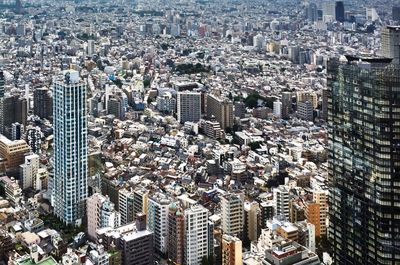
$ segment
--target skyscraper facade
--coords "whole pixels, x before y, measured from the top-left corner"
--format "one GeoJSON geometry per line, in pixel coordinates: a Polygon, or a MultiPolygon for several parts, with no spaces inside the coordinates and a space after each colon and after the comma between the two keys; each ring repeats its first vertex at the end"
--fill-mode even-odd
{"type": "Polygon", "coordinates": [[[85,202],[88,193],[87,182],[87,175],[88,165],[87,154],[88,150],[87,135],[86,91],[86,83],[81,80],[77,71],[70,70],[55,78],[53,87],[54,95],[53,115],[54,121],[54,173],[53,204],[55,214],[65,223],[79,225],[85,212],[85,202]]]}
{"type": "Polygon", "coordinates": [[[5,84],[4,72],[1,69],[0,71],[0,133],[3,133],[4,131],[4,120],[3,118],[4,104],[5,84]]]}
{"type": "Polygon", "coordinates": [[[347,56],[347,62],[330,61],[328,65],[328,117],[329,149],[328,172],[330,186],[329,203],[329,221],[328,237],[332,247],[334,264],[400,264],[400,242],[399,238],[400,228],[400,124],[400,67],[388,63],[391,59],[366,59],[347,56]]]}
{"type": "Polygon", "coordinates": [[[381,52],[384,57],[393,59],[392,63],[400,64],[400,26],[386,26],[382,31],[381,38],[382,46],[382,50],[381,52]]]}
{"type": "Polygon", "coordinates": [[[345,14],[344,4],[343,1],[337,1],[335,4],[335,15],[336,21],[343,22],[344,22],[345,14]]]}
{"type": "Polygon", "coordinates": [[[392,16],[393,20],[398,21],[400,21],[400,6],[393,6],[392,11],[392,16]]]}

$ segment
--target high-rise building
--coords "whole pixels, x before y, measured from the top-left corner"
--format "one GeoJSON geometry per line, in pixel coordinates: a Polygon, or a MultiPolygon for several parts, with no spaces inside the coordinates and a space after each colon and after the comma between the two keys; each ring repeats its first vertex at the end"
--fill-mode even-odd
{"type": "Polygon", "coordinates": [[[209,257],[209,234],[207,231],[208,227],[208,223],[209,211],[204,207],[200,205],[196,205],[189,208],[184,211],[185,223],[184,250],[184,264],[189,265],[194,265],[201,264],[202,259],[209,257]]]}
{"type": "Polygon", "coordinates": [[[260,203],[260,213],[259,217],[260,221],[259,221],[261,229],[263,229],[267,228],[267,221],[272,219],[274,215],[274,205],[273,201],[264,201],[260,203]]]}
{"type": "Polygon", "coordinates": [[[289,117],[289,115],[292,111],[292,96],[290,92],[283,92],[282,95],[282,101],[281,99],[282,105],[282,115],[281,115],[283,119],[288,119],[289,117]]]}
{"type": "Polygon", "coordinates": [[[275,101],[273,104],[273,113],[275,117],[280,118],[281,118],[282,114],[282,102],[278,101],[275,101]]]}
{"type": "Polygon", "coordinates": [[[134,193],[131,191],[126,189],[122,189],[120,190],[119,191],[119,211],[121,215],[121,224],[124,225],[130,223],[134,220],[134,193]]]}
{"type": "Polygon", "coordinates": [[[228,193],[221,196],[221,227],[224,234],[227,234],[241,238],[243,238],[244,226],[244,194],[240,193],[228,193]]]}
{"type": "Polygon", "coordinates": [[[157,193],[149,197],[148,202],[148,229],[154,233],[154,247],[156,251],[161,254],[167,254],[167,245],[168,223],[168,212],[171,201],[165,194],[161,193],[157,193]]]}
{"type": "Polygon", "coordinates": [[[33,98],[34,106],[33,105],[34,111],[33,109],[34,114],[44,119],[50,119],[53,115],[53,99],[51,93],[48,88],[39,88],[35,90],[33,94],[33,98]]]}
{"type": "Polygon", "coordinates": [[[392,58],[393,60],[392,62],[396,64],[400,64],[400,26],[386,26],[386,27],[382,29],[381,38],[382,52],[381,50],[382,56],[383,56],[387,58],[392,58]]]}
{"type": "Polygon", "coordinates": [[[87,55],[89,56],[93,56],[96,52],[95,41],[93,40],[88,40],[87,45],[87,55]]]}
{"type": "Polygon", "coordinates": [[[222,265],[239,265],[243,264],[242,257],[242,242],[239,238],[232,236],[224,234],[222,237],[222,265]]]}
{"type": "Polygon", "coordinates": [[[89,238],[93,240],[97,240],[97,229],[108,227],[113,228],[119,227],[121,223],[121,217],[119,212],[115,211],[113,203],[109,199],[109,198],[98,193],[95,193],[87,199],[87,214],[86,212],[87,220],[87,230],[89,238]]]}
{"type": "Polygon", "coordinates": [[[53,204],[55,213],[65,224],[80,224],[85,213],[85,202],[88,192],[87,180],[88,162],[87,155],[88,151],[87,134],[86,87],[86,83],[81,80],[77,71],[69,70],[54,79],[54,85],[53,89],[54,93],[53,120],[54,132],[54,171],[53,204]]]}
{"type": "Polygon", "coordinates": [[[3,133],[4,131],[4,115],[3,117],[4,109],[4,104],[5,86],[5,82],[4,73],[1,69],[0,71],[0,133],[3,133]]]}
{"type": "Polygon", "coordinates": [[[35,154],[33,154],[25,156],[25,162],[24,164],[19,167],[21,167],[22,179],[22,188],[25,189],[30,188],[34,188],[36,187],[35,183],[39,168],[39,156],[35,154]]]}
{"type": "Polygon", "coordinates": [[[168,220],[168,259],[172,262],[179,264],[183,264],[184,246],[184,236],[185,230],[184,215],[182,209],[179,208],[176,203],[171,203],[169,207],[168,220]]]}
{"type": "Polygon", "coordinates": [[[260,229],[259,224],[259,217],[258,219],[259,211],[259,204],[255,201],[251,202],[245,202],[244,205],[244,238],[249,242],[257,241],[258,237],[258,233],[260,229]]]}
{"type": "Polygon", "coordinates": [[[321,118],[326,121],[327,120],[328,112],[328,91],[325,87],[323,90],[322,88],[322,105],[321,114],[321,118]]]}
{"type": "Polygon", "coordinates": [[[398,114],[400,110],[400,89],[400,67],[390,64],[390,60],[383,58],[358,58],[347,56],[347,62],[340,62],[334,59],[328,63],[328,127],[329,145],[328,176],[330,188],[329,193],[329,226],[328,237],[332,248],[334,264],[395,264],[400,263],[400,241],[398,237],[400,230],[400,199],[398,195],[400,163],[400,118],[398,114]]]}
{"type": "Polygon", "coordinates": [[[331,21],[336,19],[336,3],[333,1],[324,1],[322,4],[322,11],[324,19],[324,21],[331,21]]]}
{"type": "Polygon", "coordinates": [[[201,116],[201,93],[197,92],[183,91],[185,92],[178,92],[177,97],[177,118],[180,123],[184,123],[188,121],[193,122],[197,122],[200,120],[201,116]]]}
{"type": "Polygon", "coordinates": [[[12,124],[16,122],[26,126],[27,118],[27,100],[24,98],[17,95],[9,95],[4,98],[3,107],[3,120],[4,130],[3,134],[9,138],[13,137],[12,136],[12,124]]]}
{"type": "Polygon", "coordinates": [[[274,214],[277,216],[281,216],[287,220],[289,220],[289,190],[287,186],[281,185],[278,187],[273,189],[273,196],[274,210],[274,214]]]}
{"type": "Polygon", "coordinates": [[[314,3],[308,3],[306,6],[306,17],[309,21],[314,22],[318,20],[318,9],[316,4],[314,3]]]}
{"type": "Polygon", "coordinates": [[[336,1],[335,6],[335,17],[336,21],[340,22],[344,22],[345,16],[345,10],[343,1],[336,1]]]}
{"type": "Polygon", "coordinates": [[[313,121],[313,107],[311,102],[309,101],[305,101],[307,102],[298,102],[297,107],[297,114],[298,118],[299,118],[306,121],[313,121]]]}
{"type": "Polygon", "coordinates": [[[392,11],[392,17],[394,21],[398,21],[399,23],[400,19],[400,6],[393,6],[392,11]]]}

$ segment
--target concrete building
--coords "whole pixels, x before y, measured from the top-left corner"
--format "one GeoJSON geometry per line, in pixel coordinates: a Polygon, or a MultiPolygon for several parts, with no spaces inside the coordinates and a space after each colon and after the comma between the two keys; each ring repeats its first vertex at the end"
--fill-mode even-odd
{"type": "Polygon", "coordinates": [[[244,205],[244,238],[246,238],[249,242],[256,241],[257,241],[258,237],[258,233],[260,229],[258,216],[260,212],[259,205],[256,201],[252,201],[254,202],[245,202],[244,205]]]}
{"type": "Polygon", "coordinates": [[[85,211],[85,201],[88,195],[87,180],[88,163],[87,156],[88,151],[87,134],[87,115],[86,106],[87,102],[86,97],[87,90],[86,83],[80,80],[79,72],[71,70],[55,78],[54,83],[54,106],[53,110],[54,126],[54,186],[52,199],[55,213],[65,224],[74,224],[79,225],[82,221],[85,211]]]}
{"type": "Polygon", "coordinates": [[[242,263],[242,242],[239,238],[224,234],[222,237],[222,265],[241,265],[242,263]]]}
{"type": "Polygon", "coordinates": [[[179,122],[183,124],[184,123],[188,121],[192,122],[196,122],[200,121],[201,115],[201,93],[197,92],[183,91],[185,92],[178,92],[177,97],[177,118],[179,122]]]}
{"type": "Polygon", "coordinates": [[[154,265],[153,235],[153,233],[146,229],[146,216],[143,214],[139,214],[136,218],[136,222],[113,229],[109,227],[100,229],[98,230],[97,235],[98,239],[102,241],[107,250],[111,250],[114,245],[121,253],[122,259],[120,265],[154,265]]]}
{"type": "Polygon", "coordinates": [[[273,196],[274,212],[274,216],[281,216],[289,220],[289,190],[287,186],[280,185],[279,187],[273,189],[273,196]]]}
{"type": "Polygon", "coordinates": [[[228,193],[223,195],[220,199],[221,209],[221,226],[223,233],[241,238],[243,238],[244,226],[244,194],[240,193],[228,193]]]}
{"type": "Polygon", "coordinates": [[[282,102],[278,101],[275,101],[273,104],[273,113],[275,117],[280,118],[282,117],[282,102]]]}
{"type": "Polygon", "coordinates": [[[12,124],[17,122],[25,126],[26,126],[28,110],[27,112],[28,107],[26,98],[21,97],[18,95],[9,95],[4,98],[3,107],[3,121],[4,129],[3,134],[8,137],[12,139],[12,124]]]}
{"type": "Polygon", "coordinates": [[[208,94],[207,99],[207,118],[210,119],[214,116],[215,120],[219,122],[222,129],[231,128],[233,127],[233,120],[234,116],[233,109],[233,102],[227,99],[222,99],[212,94],[208,94]]]}
{"type": "Polygon", "coordinates": [[[39,156],[35,154],[31,154],[33,155],[29,155],[25,156],[25,162],[24,164],[20,166],[22,175],[22,187],[23,189],[32,188],[36,189],[36,180],[39,168],[39,156]]]}
{"type": "Polygon", "coordinates": [[[289,117],[289,115],[292,111],[292,96],[290,92],[283,92],[282,95],[282,101],[281,99],[282,105],[282,115],[281,115],[283,119],[288,119],[289,117]]]}
{"type": "Polygon", "coordinates": [[[4,158],[6,160],[5,163],[7,172],[14,172],[14,173],[19,170],[19,166],[24,163],[24,159],[25,155],[26,154],[30,152],[30,148],[24,140],[20,140],[12,141],[5,137],[1,135],[0,136],[0,156],[4,158]]]}
{"type": "Polygon", "coordinates": [[[86,212],[87,220],[87,229],[88,235],[91,240],[96,241],[97,237],[97,230],[101,228],[109,227],[111,228],[115,228],[120,226],[121,220],[119,212],[116,212],[114,208],[114,203],[110,202],[109,198],[97,193],[87,198],[87,214],[86,212]]]}
{"type": "Polygon", "coordinates": [[[26,131],[26,141],[27,143],[30,147],[32,152],[36,154],[41,154],[42,133],[40,127],[29,127],[29,125],[26,131]]]}
{"type": "Polygon", "coordinates": [[[209,253],[209,234],[207,231],[208,227],[208,223],[209,211],[201,205],[196,205],[189,208],[184,211],[185,223],[184,251],[184,264],[189,265],[196,265],[201,264],[201,262],[204,257],[208,257],[209,253]]]}
{"type": "Polygon", "coordinates": [[[317,265],[321,264],[321,263],[317,255],[299,244],[295,242],[288,241],[288,242],[284,241],[277,244],[272,248],[267,250],[265,253],[265,260],[266,264],[276,265],[287,264],[292,264],[313,265],[317,265]]]}
{"type": "Polygon", "coordinates": [[[311,102],[309,101],[305,101],[307,102],[298,102],[297,107],[297,117],[300,119],[308,121],[313,121],[313,107],[311,102]]]}
{"type": "Polygon", "coordinates": [[[168,212],[171,201],[165,194],[161,193],[157,193],[150,196],[148,200],[148,229],[154,233],[154,247],[156,251],[161,254],[167,254],[167,246],[168,224],[168,212]]]}
{"type": "Polygon", "coordinates": [[[124,225],[133,222],[135,214],[134,211],[134,194],[132,191],[125,189],[121,189],[117,192],[119,192],[119,211],[121,215],[121,224],[124,225]]]}
{"type": "Polygon", "coordinates": [[[173,262],[177,264],[183,264],[184,254],[184,245],[185,225],[185,221],[184,217],[183,210],[178,207],[176,203],[171,203],[169,207],[168,220],[168,259],[173,262]]]}

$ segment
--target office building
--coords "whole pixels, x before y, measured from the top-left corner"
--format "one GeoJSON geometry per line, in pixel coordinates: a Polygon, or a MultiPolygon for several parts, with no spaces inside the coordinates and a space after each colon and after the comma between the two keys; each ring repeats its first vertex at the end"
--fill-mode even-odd
{"type": "Polygon", "coordinates": [[[168,220],[168,260],[177,264],[183,264],[184,252],[184,240],[185,226],[183,210],[178,207],[176,203],[171,203],[169,207],[168,220]]]}
{"type": "Polygon", "coordinates": [[[232,236],[224,234],[222,237],[222,265],[241,265],[242,263],[242,242],[239,238],[232,236]]]}
{"type": "Polygon", "coordinates": [[[184,264],[189,265],[194,265],[201,264],[202,259],[209,256],[209,234],[207,231],[208,227],[208,223],[209,211],[201,205],[196,205],[189,208],[184,211],[185,225],[184,248],[184,264]]]}
{"type": "Polygon", "coordinates": [[[392,9],[392,19],[395,21],[400,22],[400,6],[393,6],[392,9]]]}
{"type": "Polygon", "coordinates": [[[289,189],[287,186],[281,185],[278,187],[273,189],[273,194],[274,214],[275,216],[279,216],[287,220],[289,220],[289,189]]]}
{"type": "Polygon", "coordinates": [[[325,87],[323,90],[322,88],[322,104],[321,115],[321,119],[325,120],[325,121],[327,120],[328,112],[328,91],[325,87]]]}
{"type": "Polygon", "coordinates": [[[400,90],[398,89],[400,80],[400,69],[398,65],[391,65],[390,60],[383,58],[359,58],[348,56],[346,63],[333,60],[328,63],[328,120],[329,142],[328,177],[330,185],[329,196],[329,225],[328,238],[332,248],[334,264],[395,264],[400,263],[400,256],[398,250],[400,243],[397,235],[400,231],[400,200],[397,195],[400,182],[398,175],[400,169],[399,144],[400,118],[398,114],[400,110],[400,90]]]}
{"type": "Polygon", "coordinates": [[[318,20],[318,9],[316,4],[314,3],[307,3],[305,9],[306,7],[306,17],[308,21],[314,22],[318,20]]]}
{"type": "Polygon", "coordinates": [[[30,152],[30,148],[24,140],[20,140],[12,141],[5,137],[1,135],[0,136],[0,156],[4,158],[5,159],[6,171],[9,172],[15,173],[19,171],[19,166],[24,163],[24,158],[26,154],[30,152]]]}
{"type": "Polygon", "coordinates": [[[86,99],[87,88],[85,82],[81,80],[77,71],[69,70],[54,79],[54,104],[53,109],[54,125],[54,175],[53,200],[54,212],[64,223],[68,224],[79,225],[85,213],[85,201],[87,197],[87,178],[88,164],[87,155],[88,151],[87,134],[87,122],[86,99]]]}
{"type": "Polygon", "coordinates": [[[154,247],[156,251],[161,254],[167,254],[167,245],[168,223],[168,212],[171,201],[167,196],[162,193],[156,193],[148,198],[148,229],[154,233],[154,247]]]}
{"type": "Polygon", "coordinates": [[[123,120],[125,117],[125,101],[123,97],[116,95],[114,95],[108,99],[107,106],[107,114],[109,114],[113,115],[118,119],[123,120]]]}
{"type": "Polygon", "coordinates": [[[4,98],[3,113],[3,120],[4,130],[3,134],[9,138],[12,138],[12,124],[17,122],[25,126],[27,121],[27,100],[17,95],[9,95],[4,98]]]}
{"type": "Polygon", "coordinates": [[[177,97],[177,118],[179,122],[183,124],[184,123],[188,121],[193,122],[197,122],[200,120],[201,116],[201,93],[197,92],[183,91],[185,92],[178,92],[177,97]]]}
{"type": "Polygon", "coordinates": [[[97,233],[97,237],[103,244],[107,250],[111,250],[114,245],[116,249],[121,252],[121,261],[115,264],[130,265],[154,265],[153,235],[153,233],[146,229],[146,217],[143,213],[136,216],[136,222],[132,223],[113,229],[109,227],[105,228],[99,229],[97,233]]]}
{"type": "Polygon", "coordinates": [[[49,89],[47,88],[39,88],[34,91],[33,96],[34,106],[33,104],[34,109],[33,110],[34,114],[41,118],[46,119],[50,119],[53,115],[53,100],[52,95],[49,89]]]}
{"type": "Polygon", "coordinates": [[[325,21],[334,21],[336,18],[336,3],[333,1],[325,1],[322,3],[322,7],[323,19],[325,21]]]}
{"type": "Polygon", "coordinates": [[[381,36],[381,46],[382,44],[381,52],[383,57],[394,59],[392,61],[392,63],[396,64],[400,64],[400,26],[387,26],[382,29],[381,36]]]}
{"type": "Polygon", "coordinates": [[[344,22],[345,16],[345,10],[343,1],[336,1],[335,6],[335,17],[336,21],[340,22],[344,22]]]}
{"type": "Polygon", "coordinates": [[[297,107],[297,117],[300,119],[307,121],[313,121],[313,107],[311,102],[309,101],[305,101],[307,102],[298,102],[297,107]]]}
{"type": "Polygon", "coordinates": [[[96,193],[87,198],[87,210],[86,214],[87,218],[87,229],[88,235],[91,240],[96,241],[97,237],[97,229],[108,227],[113,228],[119,227],[121,223],[121,217],[119,212],[115,211],[113,203],[109,199],[109,198],[98,193],[96,193]]]}
{"type": "Polygon", "coordinates": [[[223,195],[220,199],[221,209],[221,227],[224,234],[226,234],[238,237],[242,239],[244,230],[244,194],[240,193],[228,193],[223,195]]]}
{"type": "Polygon", "coordinates": [[[39,168],[39,156],[35,154],[31,154],[33,155],[29,155],[25,156],[25,162],[24,164],[19,167],[21,167],[22,181],[22,187],[23,189],[32,188],[36,189],[36,180],[39,168]]]}

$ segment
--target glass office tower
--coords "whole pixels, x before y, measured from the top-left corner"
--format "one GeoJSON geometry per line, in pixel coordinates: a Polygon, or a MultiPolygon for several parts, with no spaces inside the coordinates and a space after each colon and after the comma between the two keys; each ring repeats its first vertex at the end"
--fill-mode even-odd
{"type": "Polygon", "coordinates": [[[54,131],[54,167],[53,200],[54,212],[64,223],[68,224],[79,225],[85,212],[85,201],[87,197],[87,176],[88,172],[87,155],[88,150],[87,137],[86,93],[86,84],[80,78],[78,72],[71,70],[56,78],[53,85],[54,99],[53,107],[54,131]]]}
{"type": "Polygon", "coordinates": [[[330,184],[329,227],[328,239],[332,246],[335,264],[400,264],[400,68],[390,63],[391,59],[356,58],[347,56],[347,62],[331,61],[328,66],[328,118],[329,140],[329,180],[330,184]]]}

